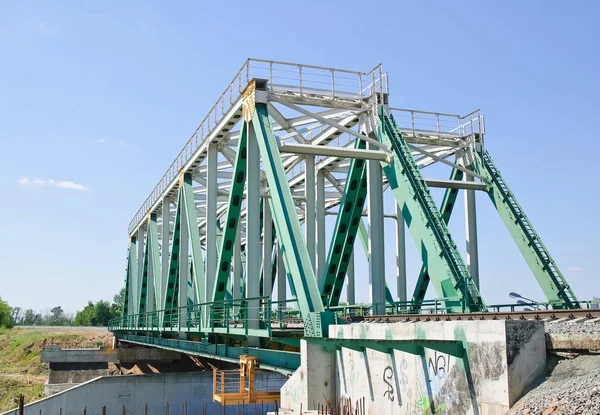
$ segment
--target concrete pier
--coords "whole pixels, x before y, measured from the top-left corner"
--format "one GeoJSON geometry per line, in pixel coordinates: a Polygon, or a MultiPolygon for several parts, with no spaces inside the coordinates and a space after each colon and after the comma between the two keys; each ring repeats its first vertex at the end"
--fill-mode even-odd
{"type": "Polygon", "coordinates": [[[521,395],[525,387],[544,371],[546,360],[544,325],[541,321],[448,321],[440,322],[362,323],[329,327],[329,338],[349,340],[348,346],[330,350],[302,342],[302,356],[310,354],[310,360],[302,358],[302,365],[282,388],[281,406],[298,414],[299,408],[311,410],[327,403],[343,400],[354,401],[365,400],[366,413],[379,414],[415,414],[430,413],[495,415],[504,414],[521,395]],[[389,345],[391,341],[414,341],[415,348],[411,353],[392,348],[387,352],[381,344],[389,345]],[[449,342],[460,345],[465,355],[459,358],[440,349],[449,342]],[[353,346],[351,339],[360,340],[359,347],[353,346]],[[330,367],[335,363],[335,371],[330,367]]]}

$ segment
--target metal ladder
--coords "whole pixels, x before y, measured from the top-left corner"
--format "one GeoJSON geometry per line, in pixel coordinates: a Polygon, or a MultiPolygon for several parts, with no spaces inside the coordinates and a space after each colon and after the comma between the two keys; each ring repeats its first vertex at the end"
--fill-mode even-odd
{"type": "MultiPolygon", "coordinates": [[[[533,251],[541,265],[541,270],[549,280],[549,286],[540,281],[540,276],[536,275],[546,295],[551,302],[559,300],[564,308],[579,308],[578,300],[570,288],[555,262],[546,248],[510,189],[497,168],[487,150],[483,149],[480,154],[482,166],[486,171],[491,180],[492,184],[501,195],[501,203],[513,214],[515,223],[519,228],[527,242],[528,247],[533,251]]],[[[496,205],[497,209],[500,207],[496,205]]]]}
{"type": "Polygon", "coordinates": [[[416,163],[413,158],[392,115],[387,113],[382,106],[382,126],[389,136],[392,149],[395,155],[399,160],[405,170],[405,174],[415,192],[413,197],[418,200],[426,217],[427,227],[432,231],[439,246],[440,256],[444,257],[454,279],[454,288],[462,295],[466,311],[484,311],[486,306],[466,267],[452,239],[449,231],[433,199],[416,163]]]}

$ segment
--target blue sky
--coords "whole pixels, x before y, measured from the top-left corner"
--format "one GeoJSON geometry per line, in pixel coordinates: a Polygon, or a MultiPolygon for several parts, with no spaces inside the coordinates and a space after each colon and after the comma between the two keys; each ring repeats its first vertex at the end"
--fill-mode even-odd
{"type": "MultiPolygon", "coordinates": [[[[598,205],[596,151],[598,139],[600,57],[598,53],[600,3],[580,2],[577,7],[554,1],[502,2],[313,2],[177,2],[177,8],[164,2],[12,2],[0,4],[0,195],[0,295],[12,305],[43,310],[58,304],[71,311],[82,308],[88,300],[110,299],[122,286],[125,268],[128,223],[204,115],[247,56],[360,70],[382,63],[389,74],[393,106],[464,114],[481,107],[487,117],[487,146],[515,194],[580,298],[600,296],[599,272],[595,260],[600,244],[595,216],[598,205]]],[[[478,209],[482,292],[488,303],[507,302],[507,291],[518,290],[524,295],[542,299],[541,291],[484,194],[478,196],[478,209]]],[[[463,234],[464,219],[459,209],[450,226],[457,236],[463,234]]],[[[409,270],[415,276],[421,264],[410,249],[409,270]]],[[[366,301],[366,277],[359,282],[358,299],[366,301]]],[[[387,268],[388,279],[393,279],[394,268],[387,268]]]]}

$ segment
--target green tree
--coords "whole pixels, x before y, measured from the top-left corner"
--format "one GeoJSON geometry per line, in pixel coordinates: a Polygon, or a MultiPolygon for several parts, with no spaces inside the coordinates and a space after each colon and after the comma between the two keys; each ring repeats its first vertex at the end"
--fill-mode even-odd
{"type": "Polygon", "coordinates": [[[77,312],[74,321],[74,325],[79,326],[92,326],[92,320],[95,316],[95,308],[93,302],[89,301],[82,311],[77,312]]]}
{"type": "Polygon", "coordinates": [[[11,319],[11,308],[8,304],[7,302],[3,301],[0,296],[0,327],[8,328],[12,328],[13,325],[11,319]]]}
{"type": "Polygon", "coordinates": [[[125,287],[123,287],[113,298],[113,307],[114,305],[117,310],[119,315],[121,313],[124,307],[125,293],[125,287]]]}

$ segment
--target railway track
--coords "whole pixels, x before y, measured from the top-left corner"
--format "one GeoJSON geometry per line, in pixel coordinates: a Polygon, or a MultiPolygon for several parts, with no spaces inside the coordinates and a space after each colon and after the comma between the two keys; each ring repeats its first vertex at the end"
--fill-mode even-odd
{"type": "Polygon", "coordinates": [[[437,314],[410,314],[388,315],[358,316],[351,316],[344,318],[348,322],[393,323],[393,322],[430,321],[491,320],[542,320],[549,321],[561,319],[566,319],[570,320],[579,318],[590,319],[600,318],[600,309],[570,309],[568,310],[544,310],[522,311],[494,312],[459,313],[437,314]]]}

